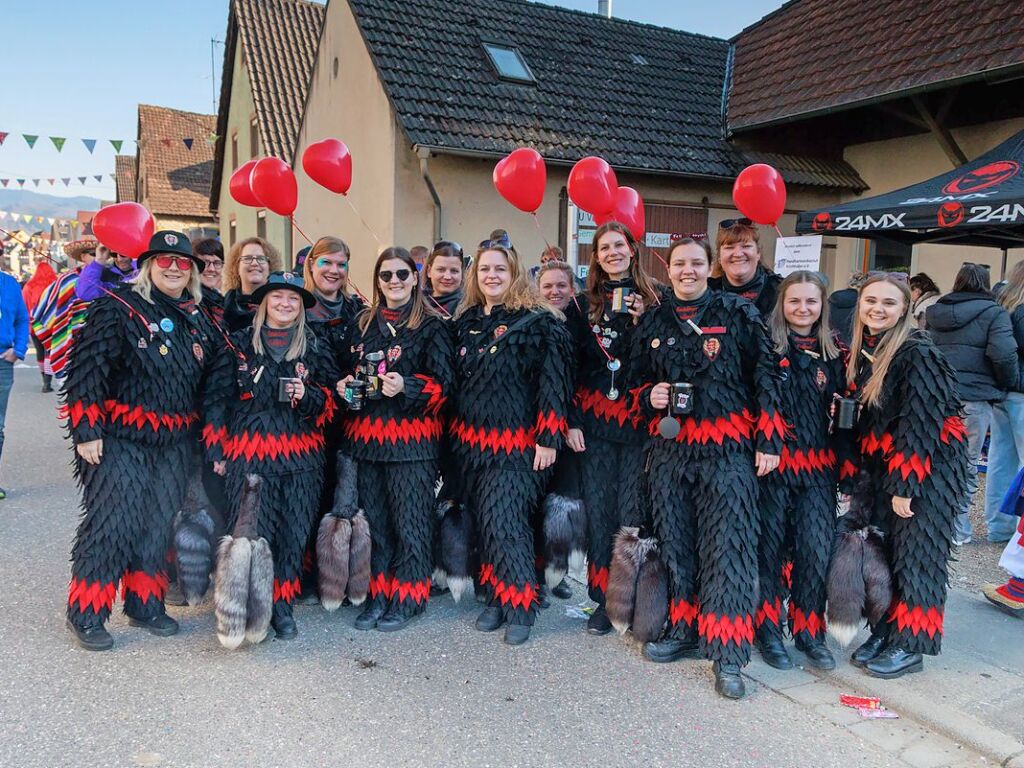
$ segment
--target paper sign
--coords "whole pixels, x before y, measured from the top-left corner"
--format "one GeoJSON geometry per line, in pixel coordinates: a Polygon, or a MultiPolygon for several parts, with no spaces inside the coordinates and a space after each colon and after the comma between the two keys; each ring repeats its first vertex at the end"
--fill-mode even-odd
{"type": "Polygon", "coordinates": [[[819,271],[822,243],[822,236],[799,236],[779,238],[775,240],[775,252],[774,271],[784,277],[799,270],[819,271]]]}

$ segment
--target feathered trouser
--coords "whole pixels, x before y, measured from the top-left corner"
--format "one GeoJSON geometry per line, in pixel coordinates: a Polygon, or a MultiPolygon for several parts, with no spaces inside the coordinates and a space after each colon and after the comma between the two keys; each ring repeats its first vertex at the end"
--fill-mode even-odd
{"type": "Polygon", "coordinates": [[[425,610],[429,595],[433,568],[432,549],[437,461],[429,460],[391,463],[360,461],[358,465],[358,498],[369,524],[371,540],[371,569],[370,596],[376,602],[390,606],[390,610],[409,617],[425,610]]]}
{"type": "Polygon", "coordinates": [[[226,489],[232,513],[228,521],[228,532],[234,529],[247,473],[257,473],[263,478],[257,516],[257,535],[268,541],[274,561],[274,579],[273,600],[292,603],[302,590],[300,580],[305,547],[315,522],[319,517],[319,505],[323,476],[322,464],[318,461],[308,468],[285,474],[273,474],[262,472],[259,466],[237,461],[228,463],[226,489]]]}
{"type": "Polygon", "coordinates": [[[76,455],[76,475],[82,487],[82,515],[72,550],[72,573],[68,604],[68,617],[76,626],[85,627],[103,623],[110,615],[118,585],[121,581],[125,613],[133,618],[146,619],[164,613],[164,598],[168,584],[166,553],[173,517],[183,501],[189,476],[192,444],[187,438],[167,446],[156,447],[107,436],[103,443],[103,456],[99,465],[90,465],[76,455]]]}
{"type": "Polygon", "coordinates": [[[790,599],[788,621],[791,635],[802,642],[824,640],[825,629],[826,578],[836,519],[836,489],[834,485],[798,486],[773,473],[760,480],[761,530],[758,543],[760,597],[755,617],[755,630],[782,637],[781,606],[789,591],[790,599]]]}
{"type": "Polygon", "coordinates": [[[669,576],[669,637],[690,638],[699,634],[701,651],[711,660],[742,665],[748,663],[754,634],[753,621],[758,591],[757,580],[758,492],[752,454],[740,452],[695,460],[683,457],[672,445],[653,445],[651,451],[648,479],[654,528],[669,576]]]}
{"type": "Polygon", "coordinates": [[[533,625],[539,606],[539,585],[537,579],[534,545],[533,517],[547,479],[547,473],[485,467],[468,471],[463,478],[467,502],[476,517],[481,553],[480,583],[488,589],[489,605],[502,607],[507,623],[533,625]]]}
{"type": "Polygon", "coordinates": [[[911,508],[914,514],[909,518],[898,517],[892,510],[891,496],[882,489],[886,468],[874,461],[867,464],[876,494],[872,522],[884,531],[887,555],[892,573],[894,600],[885,622],[872,628],[878,634],[888,633],[892,644],[898,645],[909,652],[936,655],[940,653],[948,576],[948,562],[955,520],[966,486],[966,465],[956,461],[937,460],[919,496],[913,498],[911,508]]]}
{"type": "Polygon", "coordinates": [[[604,605],[614,536],[622,526],[640,526],[644,521],[644,454],[642,447],[590,438],[586,442],[586,451],[580,454],[582,463],[582,490],[587,519],[588,592],[591,599],[600,604],[604,605]]]}

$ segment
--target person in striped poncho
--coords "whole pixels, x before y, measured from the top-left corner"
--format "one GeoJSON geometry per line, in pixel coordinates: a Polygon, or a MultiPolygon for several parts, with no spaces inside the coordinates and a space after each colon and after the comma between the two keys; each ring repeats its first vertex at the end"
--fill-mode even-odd
{"type": "Polygon", "coordinates": [[[61,276],[45,290],[33,312],[32,331],[46,351],[55,378],[62,379],[66,376],[70,351],[75,332],[84,324],[88,302],[77,298],[76,289],[80,271],[95,259],[98,243],[93,237],[69,242],[64,248],[70,262],[79,261],[81,266],[61,276]]]}

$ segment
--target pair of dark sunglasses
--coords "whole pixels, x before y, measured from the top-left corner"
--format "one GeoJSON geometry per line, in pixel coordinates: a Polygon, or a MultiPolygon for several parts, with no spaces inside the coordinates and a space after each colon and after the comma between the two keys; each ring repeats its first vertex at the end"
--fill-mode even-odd
{"type": "Polygon", "coordinates": [[[725,219],[720,222],[719,227],[722,230],[728,230],[738,225],[741,226],[749,227],[753,225],[752,220],[743,216],[742,218],[730,219],[725,219]]]}
{"type": "Polygon", "coordinates": [[[479,248],[483,249],[495,247],[502,247],[509,250],[513,249],[512,243],[508,235],[506,234],[498,238],[481,241],[479,248]]]}
{"type": "Polygon", "coordinates": [[[389,283],[393,277],[397,277],[400,282],[404,282],[408,280],[412,273],[411,270],[403,268],[393,272],[390,270],[382,270],[378,273],[378,277],[382,282],[389,283]]]}

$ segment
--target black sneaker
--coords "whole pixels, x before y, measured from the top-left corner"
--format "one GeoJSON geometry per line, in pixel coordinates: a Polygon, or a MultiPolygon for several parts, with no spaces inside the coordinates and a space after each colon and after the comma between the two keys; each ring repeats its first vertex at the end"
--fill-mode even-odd
{"type": "Polygon", "coordinates": [[[165,614],[165,612],[152,617],[139,619],[140,618],[129,617],[129,625],[137,627],[144,628],[151,634],[162,637],[166,637],[176,634],[179,630],[178,622],[165,614]]]}
{"type": "Polygon", "coordinates": [[[491,632],[496,630],[504,624],[504,613],[502,608],[498,606],[488,606],[481,613],[476,620],[475,625],[476,629],[483,632],[491,632]]]}
{"type": "Polygon", "coordinates": [[[607,616],[604,605],[598,605],[587,621],[587,632],[596,635],[606,635],[611,632],[613,627],[607,616]]]}
{"type": "Polygon", "coordinates": [[[78,644],[83,648],[90,651],[101,651],[110,650],[113,646],[113,640],[111,636],[101,624],[87,627],[77,627],[69,618],[66,623],[69,629],[75,634],[78,644]]]}
{"type": "Polygon", "coordinates": [[[275,631],[276,638],[282,640],[290,640],[297,637],[297,627],[292,614],[292,609],[290,604],[283,600],[279,600],[274,603],[271,620],[271,624],[275,631]]]}
{"type": "Polygon", "coordinates": [[[504,636],[505,644],[513,646],[521,645],[529,639],[531,628],[529,625],[517,624],[507,624],[504,636]]]}
{"type": "Polygon", "coordinates": [[[551,594],[555,597],[564,600],[572,598],[573,594],[572,588],[567,583],[565,579],[563,578],[558,585],[551,589],[551,594]]]}
{"type": "Polygon", "coordinates": [[[369,630],[375,628],[381,618],[385,614],[387,607],[386,601],[379,597],[367,602],[363,610],[355,620],[354,624],[354,628],[358,630],[369,630]]]}

